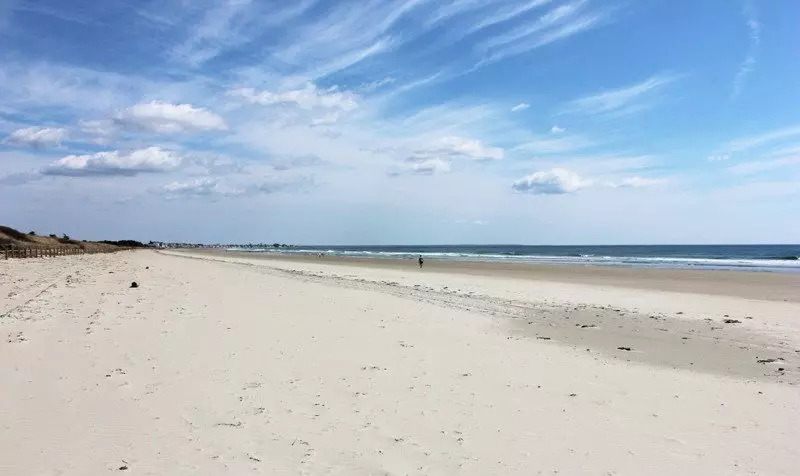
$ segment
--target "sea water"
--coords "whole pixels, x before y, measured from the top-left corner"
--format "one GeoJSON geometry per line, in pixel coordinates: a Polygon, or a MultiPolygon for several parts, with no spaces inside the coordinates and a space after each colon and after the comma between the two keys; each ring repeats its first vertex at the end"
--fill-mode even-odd
{"type": "Polygon", "coordinates": [[[518,245],[431,245],[423,246],[396,245],[392,246],[302,246],[290,248],[230,248],[243,251],[284,253],[291,254],[310,254],[323,253],[327,255],[369,258],[412,259],[421,255],[428,259],[503,262],[640,267],[720,269],[790,272],[800,272],[800,245],[625,245],[603,246],[540,246],[518,245]]]}

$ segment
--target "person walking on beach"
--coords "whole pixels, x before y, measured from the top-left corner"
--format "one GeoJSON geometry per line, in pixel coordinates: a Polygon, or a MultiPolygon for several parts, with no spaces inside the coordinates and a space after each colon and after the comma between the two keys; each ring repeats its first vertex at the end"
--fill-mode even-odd
{"type": "Polygon", "coordinates": [[[419,267],[422,268],[424,263],[423,257],[420,255],[418,259],[419,267]]]}

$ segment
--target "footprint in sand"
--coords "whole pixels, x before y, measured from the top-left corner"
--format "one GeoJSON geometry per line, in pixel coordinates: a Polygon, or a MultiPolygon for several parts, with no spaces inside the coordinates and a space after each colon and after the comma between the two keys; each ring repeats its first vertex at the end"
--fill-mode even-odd
{"type": "Polygon", "coordinates": [[[18,332],[15,334],[10,334],[8,339],[7,342],[10,343],[22,343],[27,341],[28,340],[24,335],[22,332],[18,332]]]}

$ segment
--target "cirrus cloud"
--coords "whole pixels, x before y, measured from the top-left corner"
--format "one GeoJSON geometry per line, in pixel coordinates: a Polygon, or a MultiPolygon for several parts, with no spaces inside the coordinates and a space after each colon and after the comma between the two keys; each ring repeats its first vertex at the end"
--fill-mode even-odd
{"type": "Polygon", "coordinates": [[[307,83],[303,88],[280,92],[258,91],[252,88],[241,88],[228,91],[229,96],[243,99],[248,102],[265,106],[285,104],[294,105],[304,110],[321,109],[336,109],[344,111],[349,111],[358,108],[357,96],[352,92],[342,91],[335,87],[327,89],[321,89],[312,83],[307,83]]]}
{"type": "Polygon", "coordinates": [[[579,98],[571,101],[564,108],[562,112],[589,115],[604,115],[619,117],[637,113],[650,108],[658,98],[665,87],[679,79],[678,76],[667,74],[658,74],[638,83],[617,89],[603,91],[599,93],[579,98]]]}

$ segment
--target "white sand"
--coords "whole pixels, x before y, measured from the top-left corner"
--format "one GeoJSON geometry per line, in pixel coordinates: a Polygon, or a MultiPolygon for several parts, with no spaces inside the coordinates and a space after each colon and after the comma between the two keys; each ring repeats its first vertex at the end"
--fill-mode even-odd
{"type": "Polygon", "coordinates": [[[132,474],[280,474],[403,475],[407,474],[794,475],[800,467],[800,392],[795,383],[799,371],[793,358],[798,340],[798,304],[576,284],[536,283],[449,274],[276,262],[231,263],[148,252],[0,262],[0,475],[104,474],[125,468],[132,474]],[[698,372],[669,356],[682,353],[750,359],[734,350],[750,345],[748,352],[783,356],[785,363],[755,364],[739,375],[734,367],[708,365],[698,372]],[[580,312],[589,313],[599,327],[586,329],[588,352],[567,332],[580,312]],[[755,317],[731,328],[715,329],[700,319],[712,316],[717,324],[723,314],[755,317]],[[602,345],[622,339],[637,342],[633,351],[617,358],[602,345]],[[564,342],[544,341],[518,329],[552,330],[564,342]],[[632,314],[633,309],[662,316],[656,320],[632,314]],[[650,348],[670,351],[651,359],[650,348]],[[595,305],[610,305],[621,311],[598,310],[595,305]],[[133,279],[141,283],[138,289],[127,288],[133,279]]]}

